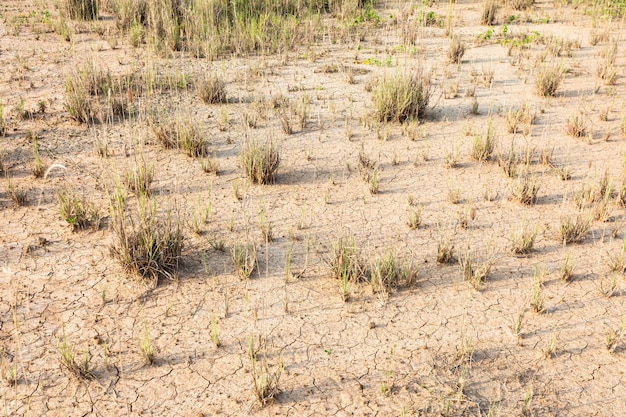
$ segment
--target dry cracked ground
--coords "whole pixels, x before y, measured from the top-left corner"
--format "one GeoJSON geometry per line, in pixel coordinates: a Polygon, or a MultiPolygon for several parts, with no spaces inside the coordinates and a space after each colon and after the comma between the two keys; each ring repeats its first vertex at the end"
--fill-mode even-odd
{"type": "MultiPolygon", "coordinates": [[[[606,17],[592,4],[541,0],[523,12],[501,4],[492,26],[479,25],[483,4],[471,0],[453,3],[377,2],[372,11],[379,19],[354,23],[352,32],[334,16],[323,16],[319,37],[281,52],[197,58],[183,52],[156,54],[149,45],[131,46],[128,36],[118,31],[110,11],[103,7],[98,22],[69,21],[70,42],[54,30],[60,11],[43,1],[4,1],[0,7],[0,92],[6,131],[0,142],[4,175],[0,198],[0,352],[2,356],[1,413],[8,415],[80,416],[317,415],[626,416],[624,319],[625,217],[626,44],[623,18],[606,17]],[[150,194],[161,214],[181,222],[185,240],[177,274],[149,289],[110,254],[115,237],[109,204],[116,177],[144,162],[155,168],[150,194]],[[136,111],[132,117],[76,123],[66,110],[66,78],[87,63],[119,76],[160,79],[151,94],[128,94],[136,111]],[[418,122],[380,122],[371,89],[395,75],[414,72],[420,66],[431,75],[433,93],[425,116],[418,122]],[[353,238],[356,252],[366,264],[388,254],[420,271],[413,285],[380,290],[366,280],[343,282],[331,277],[332,251],[342,237],[353,238]],[[200,124],[218,174],[205,173],[200,159],[159,145],[148,122],[150,111],[166,117],[183,114],[200,124]],[[245,179],[238,161],[241,145],[249,138],[275,141],[281,154],[276,182],[260,186],[245,179]],[[100,219],[99,229],[73,232],[60,215],[56,192],[69,189],[96,206],[100,219]],[[192,86],[208,73],[225,80],[227,103],[204,104],[192,86]],[[255,244],[258,265],[248,279],[239,279],[229,252],[239,244],[255,244]],[[564,75],[554,97],[537,95],[535,81],[550,64],[564,75]],[[446,20],[467,48],[460,63],[449,63],[446,20]],[[255,397],[254,380],[264,377],[277,384],[275,395],[264,404],[255,397]],[[587,227],[578,243],[564,243],[562,228],[577,221],[587,227]],[[524,228],[535,241],[528,254],[513,254],[512,246],[524,228]],[[477,161],[472,147],[490,134],[495,143],[493,154],[477,161]],[[33,144],[36,140],[46,176],[34,178],[33,144]],[[519,202],[513,190],[538,187],[536,201],[519,202]],[[490,265],[486,277],[469,280],[463,276],[470,256],[474,273],[490,265]],[[454,246],[454,259],[446,264],[437,262],[438,247],[454,246]],[[511,128],[514,112],[521,108],[533,115],[511,128]],[[62,361],[62,351],[74,352],[74,373],[62,361]],[[27,202],[15,204],[15,192],[25,192],[27,202]],[[261,232],[271,224],[271,239],[261,232]]],[[[135,205],[136,193],[128,190],[128,204],[135,205]]]]}

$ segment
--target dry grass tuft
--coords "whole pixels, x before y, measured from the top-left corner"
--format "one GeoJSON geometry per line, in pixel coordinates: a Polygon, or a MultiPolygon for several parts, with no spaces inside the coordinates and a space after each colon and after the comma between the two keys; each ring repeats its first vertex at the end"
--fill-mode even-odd
{"type": "Polygon", "coordinates": [[[243,143],[239,155],[239,164],[244,173],[253,183],[260,184],[269,184],[275,181],[280,162],[280,153],[275,143],[271,140],[265,143],[261,143],[255,140],[247,139],[243,143]]]}
{"type": "Polygon", "coordinates": [[[71,19],[84,20],[98,20],[99,0],[64,0],[64,7],[66,11],[71,19]]]}
{"type": "Polygon", "coordinates": [[[553,64],[548,66],[544,65],[540,68],[539,73],[535,79],[535,90],[539,96],[548,97],[552,97],[556,96],[557,91],[564,77],[564,71],[562,66],[553,64]]]}
{"type": "Polygon", "coordinates": [[[447,53],[448,62],[452,63],[457,64],[461,62],[462,58],[465,53],[466,48],[465,44],[458,35],[454,35],[450,40],[449,47],[447,53]]]}
{"type": "Polygon", "coordinates": [[[485,0],[482,4],[481,14],[480,19],[480,24],[489,26],[494,24],[495,19],[498,7],[498,4],[496,0],[485,0]]]}
{"type": "Polygon", "coordinates": [[[79,199],[69,190],[65,190],[57,192],[58,209],[61,216],[69,225],[72,231],[81,230],[91,227],[96,230],[99,225],[99,216],[95,207],[90,203],[84,200],[79,199]]]}
{"type": "Polygon", "coordinates": [[[211,104],[226,103],[227,99],[225,82],[222,79],[215,76],[210,76],[205,78],[198,83],[196,87],[198,95],[204,103],[211,104]]]}
{"type": "Polygon", "coordinates": [[[425,72],[421,66],[410,75],[397,75],[393,77],[387,77],[380,81],[376,88],[373,91],[373,99],[380,121],[389,121],[402,122],[406,120],[417,119],[424,116],[432,94],[431,75],[425,72]]]}
{"type": "MultiPolygon", "coordinates": [[[[140,277],[145,285],[155,287],[161,278],[171,279],[177,271],[183,247],[184,237],[180,223],[175,219],[173,214],[169,212],[164,216],[158,216],[156,203],[144,196],[139,196],[136,216],[126,215],[124,205],[119,198],[114,196],[114,201],[111,206],[112,226],[115,233],[114,242],[111,248],[111,253],[122,265],[126,270],[140,277]]],[[[120,193],[119,188],[115,193],[120,193]]]]}
{"type": "Polygon", "coordinates": [[[572,243],[579,243],[584,240],[591,226],[591,217],[587,215],[579,214],[575,217],[571,216],[561,216],[557,237],[565,245],[572,243]]]}

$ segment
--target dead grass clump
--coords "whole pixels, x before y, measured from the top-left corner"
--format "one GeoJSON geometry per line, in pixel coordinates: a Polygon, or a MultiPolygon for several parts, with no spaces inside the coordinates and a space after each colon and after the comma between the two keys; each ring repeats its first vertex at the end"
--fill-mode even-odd
{"type": "Polygon", "coordinates": [[[368,183],[370,194],[377,194],[379,190],[380,182],[380,168],[378,163],[372,160],[361,150],[359,153],[359,160],[358,169],[361,176],[364,181],[368,183]]]}
{"type": "Polygon", "coordinates": [[[511,234],[511,252],[515,255],[526,255],[532,252],[533,248],[537,235],[537,227],[533,230],[529,229],[525,221],[522,221],[521,227],[517,233],[513,232],[511,234]]]}
{"type": "Polygon", "coordinates": [[[146,195],[150,194],[150,188],[154,178],[154,165],[149,163],[142,157],[141,160],[136,162],[136,168],[128,169],[124,178],[124,181],[129,190],[141,195],[146,195]]]}
{"type": "Polygon", "coordinates": [[[207,140],[198,122],[188,115],[178,114],[172,120],[162,123],[157,122],[153,119],[149,120],[149,124],[156,140],[166,148],[171,149],[179,149],[191,157],[202,157],[207,155],[207,140]]]}
{"type": "Polygon", "coordinates": [[[487,130],[484,136],[476,135],[474,137],[470,153],[470,157],[474,160],[481,162],[489,160],[492,156],[495,146],[495,135],[492,124],[491,118],[488,123],[487,130]]]}
{"type": "Polygon", "coordinates": [[[375,260],[370,264],[371,278],[371,284],[374,293],[388,293],[390,290],[395,289],[402,285],[409,287],[413,286],[418,275],[418,271],[416,267],[412,265],[404,268],[393,253],[388,251],[381,257],[375,260]]]}
{"type": "Polygon", "coordinates": [[[176,128],[176,132],[178,147],[187,155],[191,157],[202,157],[207,155],[207,140],[198,123],[190,118],[186,118],[177,122],[176,128]]]}
{"type": "Polygon", "coordinates": [[[373,99],[380,121],[390,121],[401,122],[412,119],[417,119],[425,114],[432,93],[431,78],[430,74],[424,72],[423,68],[419,67],[416,71],[409,75],[397,75],[393,77],[387,77],[382,80],[373,91],[373,99]]]}
{"type": "Polygon", "coordinates": [[[77,198],[70,189],[57,192],[58,209],[61,216],[69,225],[72,231],[81,230],[91,227],[96,230],[99,225],[99,218],[97,210],[94,205],[84,200],[77,198]]]}
{"type": "Polygon", "coordinates": [[[596,68],[596,75],[607,85],[613,85],[616,83],[618,76],[615,66],[615,61],[618,55],[618,46],[617,41],[613,41],[600,52],[600,59],[596,68]]]}
{"type": "Polygon", "coordinates": [[[148,0],[110,0],[115,21],[118,28],[124,31],[129,30],[133,25],[137,25],[143,28],[147,21],[148,4],[148,0]]]}
{"type": "Polygon", "coordinates": [[[496,0],[487,0],[482,3],[482,6],[480,20],[480,24],[489,26],[494,24],[496,14],[498,8],[498,4],[496,0]]]}
{"type": "Polygon", "coordinates": [[[283,367],[280,363],[272,370],[265,361],[258,362],[256,356],[251,356],[252,370],[251,374],[253,379],[253,390],[256,398],[259,403],[264,406],[271,402],[275,396],[275,395],[279,393],[279,381],[283,371],[283,367]]]}
{"type": "Polygon", "coordinates": [[[414,210],[409,214],[409,218],[407,222],[408,227],[412,230],[417,230],[422,223],[422,211],[421,207],[415,210],[414,210]]]}
{"type": "Polygon", "coordinates": [[[606,261],[608,267],[611,272],[618,272],[623,274],[626,269],[626,245],[623,245],[619,250],[608,252],[606,261]]]}
{"type": "Polygon", "coordinates": [[[513,110],[513,108],[510,108],[505,115],[506,122],[507,128],[508,133],[515,133],[524,132],[528,130],[530,125],[534,123],[536,117],[527,103],[523,103],[517,110],[513,110]]]}
{"type": "Polygon", "coordinates": [[[225,83],[221,78],[214,76],[209,77],[205,78],[198,83],[196,87],[198,95],[203,102],[209,104],[227,103],[227,99],[225,83]]]}
{"type": "Polygon", "coordinates": [[[516,155],[513,144],[511,144],[511,148],[507,154],[500,152],[497,157],[497,162],[499,166],[503,171],[505,175],[509,178],[514,178],[517,171],[517,167],[520,162],[518,155],[516,155]]]}
{"type": "Polygon", "coordinates": [[[521,11],[526,10],[530,8],[534,5],[535,1],[536,0],[508,0],[506,3],[511,6],[514,10],[521,11]]]}
{"type": "Polygon", "coordinates": [[[596,73],[599,78],[607,85],[615,85],[617,81],[618,77],[618,73],[614,66],[605,62],[599,62],[596,68],[596,73]]]}
{"type": "Polygon", "coordinates": [[[99,0],[64,0],[65,9],[71,19],[86,20],[98,20],[98,6],[99,0]]]}
{"type": "Polygon", "coordinates": [[[94,101],[90,96],[89,92],[84,80],[77,74],[76,74],[66,77],[66,100],[64,106],[72,119],[80,123],[88,123],[95,115],[95,105],[94,101]]]}
{"type": "Polygon", "coordinates": [[[535,175],[520,175],[515,179],[511,180],[510,186],[510,190],[512,198],[525,205],[535,205],[539,188],[535,175]]]}
{"type": "Polygon", "coordinates": [[[572,278],[574,274],[575,263],[571,262],[571,254],[568,253],[564,261],[561,265],[559,269],[558,275],[560,279],[564,282],[569,282],[572,278]]]}
{"type": "Polygon", "coordinates": [[[361,258],[360,254],[355,244],[353,237],[343,236],[332,243],[330,257],[327,262],[332,274],[333,278],[350,282],[358,282],[366,278],[367,267],[361,258]]]}
{"type": "Polygon", "coordinates": [[[572,137],[577,138],[581,138],[586,136],[588,131],[586,121],[584,116],[580,111],[575,114],[567,118],[565,128],[567,134],[572,137]]]}
{"type": "Polygon", "coordinates": [[[240,279],[249,279],[256,268],[257,264],[257,256],[256,247],[252,244],[236,244],[231,251],[231,257],[237,273],[240,279]]]}
{"type": "Polygon", "coordinates": [[[547,66],[545,65],[541,67],[538,74],[535,79],[535,89],[538,95],[545,97],[554,97],[564,77],[564,71],[561,65],[554,64],[547,66]]]}
{"type": "Polygon", "coordinates": [[[591,226],[591,217],[587,215],[579,214],[576,216],[561,216],[559,226],[557,237],[565,245],[572,243],[579,243],[584,240],[591,226]]]}
{"type": "Polygon", "coordinates": [[[217,160],[210,155],[206,155],[205,157],[200,160],[200,165],[203,171],[206,173],[214,175],[218,175],[219,173],[219,164],[217,160]]]}
{"type": "Polygon", "coordinates": [[[454,256],[454,246],[449,236],[442,235],[438,241],[436,262],[440,264],[447,264],[451,262],[455,259],[454,256]]]}
{"type": "Polygon", "coordinates": [[[6,193],[10,198],[13,202],[16,207],[20,207],[24,206],[28,204],[28,195],[26,190],[16,188],[12,180],[10,173],[5,169],[6,187],[6,193]]]}
{"type": "Polygon", "coordinates": [[[456,64],[460,63],[462,58],[465,53],[466,48],[465,44],[457,34],[450,39],[449,47],[447,53],[448,62],[456,64]]]}
{"type": "Polygon", "coordinates": [[[265,143],[261,143],[255,140],[250,139],[246,139],[242,145],[239,155],[239,164],[245,175],[255,183],[260,184],[269,184],[274,183],[280,163],[280,153],[274,141],[269,141],[265,143]]]}
{"type": "Polygon", "coordinates": [[[89,352],[85,352],[82,359],[77,360],[74,350],[74,347],[68,343],[67,338],[65,334],[65,330],[63,328],[63,339],[59,341],[58,347],[60,355],[60,359],[61,365],[77,379],[84,379],[91,380],[95,378],[90,368],[90,362],[91,358],[89,352]]]}
{"type": "Polygon", "coordinates": [[[111,209],[113,229],[115,233],[114,243],[111,248],[112,255],[117,258],[126,270],[140,277],[145,285],[155,287],[161,278],[172,279],[178,268],[183,246],[184,237],[181,226],[172,213],[162,216],[158,216],[156,203],[144,196],[139,196],[136,215],[126,215],[124,207],[113,203],[111,209]]]}
{"type": "Polygon", "coordinates": [[[486,280],[493,264],[493,260],[491,258],[481,262],[476,260],[475,257],[470,248],[469,248],[459,257],[459,262],[464,280],[469,282],[475,289],[479,290],[481,286],[486,280]]]}

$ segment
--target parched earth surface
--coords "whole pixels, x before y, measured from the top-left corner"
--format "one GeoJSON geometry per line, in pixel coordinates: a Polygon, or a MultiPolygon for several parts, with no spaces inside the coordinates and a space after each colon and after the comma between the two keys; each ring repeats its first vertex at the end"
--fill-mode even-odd
{"type": "MultiPolygon", "coordinates": [[[[451,415],[626,416],[624,316],[624,209],[622,203],[626,118],[626,46],[623,20],[591,19],[587,7],[540,1],[525,13],[501,8],[494,29],[478,25],[481,6],[478,2],[415,4],[408,20],[418,35],[414,45],[403,45],[397,18],[405,2],[380,2],[374,9],[382,20],[360,36],[324,37],[314,43],[275,55],[199,59],[180,53],[160,58],[147,47],[133,48],[105,10],[96,24],[70,22],[74,34],[68,43],[40,19],[46,9],[55,20],[59,11],[42,2],[4,1],[0,7],[0,96],[8,131],[0,140],[3,167],[9,173],[0,190],[0,330],[2,412],[6,415],[157,415],[166,416],[229,415],[451,415]],[[144,160],[154,166],[153,197],[160,213],[180,221],[186,239],[177,276],[149,289],[110,255],[115,240],[109,206],[115,178],[144,160]],[[135,97],[136,117],[79,124],[64,109],[66,76],[90,61],[115,75],[152,73],[182,85],[135,97]],[[332,247],[343,236],[351,236],[362,259],[370,261],[389,253],[420,270],[415,285],[375,293],[367,282],[349,282],[346,302],[330,269],[332,247]],[[432,73],[433,95],[427,115],[419,124],[377,123],[372,94],[365,89],[383,78],[415,70],[419,64],[432,73]],[[202,128],[220,172],[213,176],[202,171],[200,160],[159,145],[146,121],[149,113],[190,115],[202,128]],[[280,151],[280,166],[275,184],[252,185],[242,174],[237,158],[245,137],[275,141],[280,151]],[[56,192],[68,188],[97,206],[101,220],[99,229],[73,232],[59,214],[56,192]],[[497,163],[495,155],[507,155],[513,148],[519,167],[540,186],[535,204],[523,205],[510,195],[514,182],[497,163]],[[420,27],[416,20],[423,9],[451,19],[467,50],[460,65],[447,63],[448,38],[443,27],[420,27]],[[192,83],[209,72],[225,79],[228,103],[206,105],[198,98],[192,83]],[[561,219],[582,212],[594,218],[582,243],[564,245],[558,236],[561,219]],[[561,65],[566,74],[555,98],[536,95],[534,80],[548,63],[561,65]],[[229,252],[237,244],[255,244],[258,264],[250,279],[240,280],[229,252]],[[468,250],[477,261],[492,265],[479,290],[465,280],[458,262],[468,250]],[[260,371],[279,376],[275,398],[263,406],[256,400],[253,381],[260,371]],[[481,162],[470,157],[473,140],[490,130],[497,140],[493,159],[481,162]],[[505,116],[525,103],[536,117],[526,132],[510,133],[505,116]],[[523,225],[537,233],[533,251],[521,257],[511,254],[512,241],[523,225]],[[65,343],[79,362],[88,357],[90,376],[78,378],[62,365],[61,351],[65,343]],[[607,85],[596,70],[611,46],[616,45],[616,81],[607,85]],[[378,192],[373,194],[359,169],[359,154],[378,164],[378,192]],[[271,102],[277,96],[288,100],[293,134],[286,134],[271,102]],[[449,239],[458,259],[444,266],[436,262],[438,244],[449,239]],[[568,136],[565,125],[580,113],[588,130],[582,139],[568,136]],[[47,176],[33,178],[32,139],[36,139],[47,176]],[[599,187],[610,187],[606,200],[585,202],[582,191],[599,187]],[[194,215],[210,204],[210,216],[194,234],[194,215]],[[27,205],[15,206],[8,185],[27,194],[27,205]],[[154,363],[148,366],[140,346],[148,342],[155,347],[154,363]],[[543,312],[533,313],[533,287],[542,291],[543,312]],[[565,283],[559,276],[566,259],[574,266],[573,277],[565,283]],[[421,209],[422,222],[416,230],[407,225],[411,213],[421,209]],[[531,39],[526,47],[509,49],[504,39],[531,39]],[[271,224],[273,240],[263,238],[260,225],[271,224]],[[96,151],[97,143],[108,145],[109,157],[103,158],[96,151]],[[612,335],[617,341],[610,353],[606,339],[612,335]],[[517,14],[504,33],[502,22],[517,14]],[[563,51],[549,52],[560,41],[563,51]],[[512,329],[521,316],[521,330],[512,329]]],[[[138,200],[130,191],[129,205],[138,200]]]]}

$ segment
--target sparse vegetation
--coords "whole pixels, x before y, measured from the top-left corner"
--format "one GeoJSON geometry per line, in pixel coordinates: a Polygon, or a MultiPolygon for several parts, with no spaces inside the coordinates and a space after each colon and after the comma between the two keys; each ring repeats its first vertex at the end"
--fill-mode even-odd
{"type": "Polygon", "coordinates": [[[482,4],[481,14],[480,19],[480,24],[489,26],[494,24],[495,19],[497,10],[498,9],[498,5],[497,1],[493,0],[485,0],[482,4]]]}
{"type": "Polygon", "coordinates": [[[77,358],[74,351],[74,348],[68,341],[63,327],[63,334],[61,339],[58,344],[58,348],[60,355],[60,361],[62,366],[72,375],[78,379],[87,379],[89,380],[94,378],[90,365],[91,357],[89,352],[85,352],[82,358],[77,358]]]}
{"type": "Polygon", "coordinates": [[[151,365],[154,364],[155,359],[157,351],[150,337],[150,334],[147,327],[147,325],[144,321],[142,337],[140,340],[139,346],[141,355],[147,365],[151,365]]]}
{"type": "Polygon", "coordinates": [[[626,333],[626,321],[622,318],[620,327],[618,330],[610,329],[609,330],[605,340],[605,344],[606,348],[609,353],[614,353],[617,349],[624,341],[624,336],[626,333]]]}
{"type": "Polygon", "coordinates": [[[519,338],[522,336],[523,323],[524,316],[524,312],[522,312],[517,315],[513,321],[511,328],[513,335],[519,338]]]}
{"type": "Polygon", "coordinates": [[[42,161],[40,156],[39,147],[36,136],[31,131],[30,137],[33,154],[34,161],[33,163],[33,167],[32,171],[35,178],[39,178],[43,177],[44,173],[44,169],[42,161]]]}
{"type": "Polygon", "coordinates": [[[404,75],[400,74],[392,77],[387,77],[380,81],[377,86],[373,91],[373,99],[380,121],[388,121],[403,122],[406,120],[418,119],[424,115],[430,100],[432,94],[431,75],[425,71],[421,66],[419,66],[413,73],[404,75]]]}
{"type": "Polygon", "coordinates": [[[408,218],[407,224],[411,230],[415,230],[419,228],[420,224],[422,223],[422,219],[421,208],[419,208],[419,209],[411,211],[409,215],[409,220],[408,218]]]}
{"type": "Polygon", "coordinates": [[[464,43],[459,36],[455,35],[451,37],[447,53],[447,58],[450,63],[458,64],[461,62],[462,58],[465,53],[466,47],[464,43]]]}
{"type": "Polygon", "coordinates": [[[564,261],[561,265],[559,269],[559,277],[563,282],[568,282],[572,279],[575,265],[571,260],[571,256],[569,252],[564,261]]]}
{"type": "Polygon", "coordinates": [[[418,274],[418,270],[414,265],[406,266],[402,266],[398,260],[396,255],[388,251],[381,257],[373,261],[370,266],[371,282],[372,288],[374,293],[388,293],[390,290],[395,289],[404,284],[405,286],[410,287],[414,284],[418,274]]]}
{"type": "Polygon", "coordinates": [[[530,253],[533,249],[534,243],[537,236],[537,227],[533,230],[529,229],[527,224],[524,219],[518,232],[511,232],[511,250],[514,255],[526,255],[530,253]]]}
{"type": "Polygon", "coordinates": [[[597,288],[600,295],[606,298],[611,298],[617,291],[617,274],[613,273],[608,276],[601,275],[597,283],[597,288]]]}
{"type": "Polygon", "coordinates": [[[533,205],[536,203],[539,187],[535,175],[525,175],[521,174],[510,182],[510,190],[512,198],[525,205],[533,205]]]}
{"type": "Polygon", "coordinates": [[[136,163],[134,168],[129,168],[126,172],[124,179],[124,181],[128,189],[140,195],[149,195],[154,176],[154,165],[150,164],[143,156],[136,163]]]}
{"type": "Polygon", "coordinates": [[[358,282],[366,278],[367,265],[361,258],[361,256],[355,244],[353,237],[343,236],[332,243],[330,257],[327,262],[332,274],[333,278],[347,282],[358,282]]]}
{"type": "Polygon", "coordinates": [[[553,64],[554,65],[544,65],[540,67],[539,72],[535,79],[535,88],[538,95],[545,97],[552,97],[556,96],[557,91],[564,77],[564,71],[561,66],[553,64]]]}
{"type": "Polygon", "coordinates": [[[274,368],[270,368],[266,361],[262,361],[259,363],[256,357],[251,358],[252,368],[253,388],[255,396],[258,402],[263,406],[267,405],[275,396],[279,391],[278,386],[283,370],[282,364],[280,364],[274,368]]]}
{"type": "Polygon", "coordinates": [[[16,207],[20,207],[25,206],[28,202],[28,195],[26,190],[16,188],[14,184],[11,176],[7,170],[5,170],[6,186],[7,193],[10,198],[13,202],[16,207]]]}
{"type": "Polygon", "coordinates": [[[568,135],[572,137],[579,138],[585,137],[587,134],[587,128],[585,119],[583,115],[578,111],[577,113],[567,118],[566,123],[565,129],[568,135]]]}
{"type": "Polygon", "coordinates": [[[617,372],[606,371],[626,353],[621,306],[626,290],[626,152],[621,146],[626,133],[624,0],[586,2],[515,0],[464,2],[349,0],[65,0],[44,2],[0,1],[0,74],[0,255],[0,382],[4,415],[54,415],[64,413],[242,414],[363,413],[452,416],[602,415],[621,412],[596,399],[616,397],[617,372]],[[596,369],[592,383],[585,378],[582,392],[575,379],[596,369]],[[554,375],[573,374],[554,383],[554,375]]]}
{"type": "Polygon", "coordinates": [[[556,356],[557,352],[557,335],[555,331],[550,338],[546,347],[544,350],[544,356],[548,359],[550,359],[556,356]]]}
{"type": "Polygon", "coordinates": [[[561,216],[558,231],[558,238],[565,245],[572,243],[581,243],[585,238],[591,225],[591,219],[589,215],[579,214],[575,216],[561,216]]]}
{"type": "Polygon", "coordinates": [[[201,80],[196,86],[198,95],[203,102],[209,104],[225,103],[227,99],[225,82],[222,79],[215,76],[210,76],[201,80]]]}
{"type": "Polygon", "coordinates": [[[89,227],[96,229],[99,227],[99,216],[97,210],[94,205],[86,201],[75,196],[71,190],[64,190],[57,193],[58,209],[61,216],[69,225],[72,231],[85,229],[89,227]]]}
{"type": "Polygon", "coordinates": [[[454,246],[449,237],[449,236],[442,234],[438,242],[437,249],[437,255],[436,259],[437,263],[442,264],[447,264],[454,260],[454,246]]]}
{"type": "MultiPolygon", "coordinates": [[[[141,278],[142,282],[150,287],[155,287],[161,278],[173,279],[178,268],[183,247],[184,237],[180,224],[170,210],[164,215],[159,215],[156,202],[143,195],[138,195],[136,215],[127,214],[124,205],[119,198],[115,198],[111,206],[112,227],[115,234],[114,242],[111,248],[113,254],[127,271],[141,278]]],[[[114,195],[119,195],[119,190],[115,190],[114,195]]]]}
{"type": "Polygon", "coordinates": [[[489,120],[485,134],[482,136],[476,135],[473,140],[470,155],[471,158],[477,161],[482,162],[489,160],[492,156],[495,146],[495,134],[491,119],[489,120]]]}
{"type": "Polygon", "coordinates": [[[524,133],[529,130],[529,126],[533,124],[536,117],[528,104],[529,103],[523,103],[517,110],[513,110],[513,108],[509,108],[509,110],[505,113],[505,117],[507,128],[508,133],[517,133],[521,132],[524,133]]]}
{"type": "Polygon", "coordinates": [[[257,256],[256,247],[252,244],[235,244],[231,250],[231,256],[236,272],[240,279],[249,279],[257,266],[257,256]]]}
{"type": "Polygon", "coordinates": [[[99,0],[64,0],[65,9],[71,19],[86,20],[98,20],[99,4],[99,0]]]}
{"type": "Polygon", "coordinates": [[[482,285],[486,280],[493,264],[493,260],[491,256],[487,259],[482,261],[477,261],[473,252],[469,247],[459,256],[459,262],[464,280],[469,282],[476,290],[480,290],[482,285]]]}
{"type": "Polygon", "coordinates": [[[4,137],[6,133],[7,129],[7,125],[5,120],[4,117],[4,108],[2,103],[0,100],[0,137],[4,137]]]}
{"type": "Polygon", "coordinates": [[[161,123],[151,118],[150,125],[153,133],[158,142],[168,149],[179,149],[190,157],[203,157],[207,155],[207,140],[198,122],[188,115],[181,113],[174,116],[171,120],[161,123]]]}
{"type": "Polygon", "coordinates": [[[509,5],[515,10],[520,11],[526,10],[530,8],[534,5],[535,1],[536,0],[509,0],[505,3],[509,5]]]}
{"type": "Polygon", "coordinates": [[[261,143],[256,140],[248,139],[242,143],[239,155],[239,163],[244,173],[253,183],[262,184],[269,184],[275,181],[280,162],[280,153],[276,144],[271,140],[265,143],[261,143]]]}
{"type": "Polygon", "coordinates": [[[84,79],[78,74],[73,74],[66,77],[66,93],[65,110],[69,113],[71,118],[80,123],[86,123],[92,120],[96,113],[94,103],[90,96],[84,79]]]}
{"type": "Polygon", "coordinates": [[[534,312],[539,314],[545,312],[544,298],[543,294],[544,274],[544,270],[539,268],[535,267],[533,278],[532,296],[531,307],[534,312]]]}

